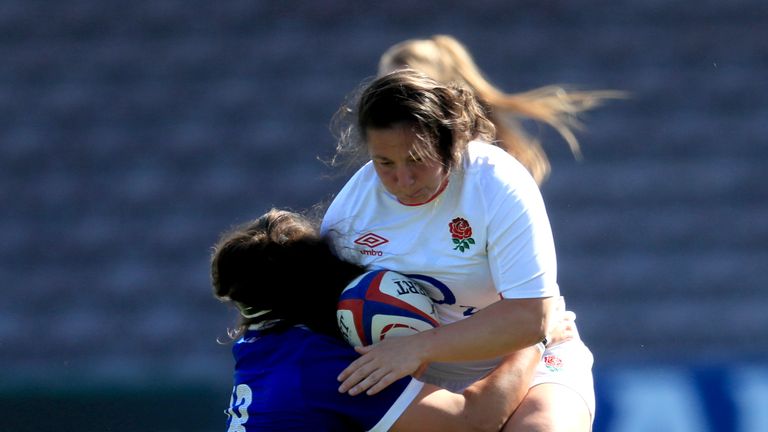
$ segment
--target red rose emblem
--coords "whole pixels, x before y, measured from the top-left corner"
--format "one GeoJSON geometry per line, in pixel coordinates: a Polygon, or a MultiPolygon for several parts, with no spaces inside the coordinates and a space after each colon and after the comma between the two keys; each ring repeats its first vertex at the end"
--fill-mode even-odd
{"type": "Polygon", "coordinates": [[[563,366],[563,361],[559,357],[552,355],[544,356],[543,360],[547,368],[552,371],[559,371],[563,366]]]}
{"type": "Polygon", "coordinates": [[[476,243],[472,237],[472,229],[467,220],[463,218],[457,217],[452,220],[449,224],[449,228],[453,243],[455,244],[454,250],[458,250],[462,252],[469,249],[471,244],[472,245],[476,243]]]}
{"type": "Polygon", "coordinates": [[[472,229],[469,224],[467,220],[458,217],[453,219],[449,225],[451,235],[454,239],[463,240],[472,237],[472,229]]]}

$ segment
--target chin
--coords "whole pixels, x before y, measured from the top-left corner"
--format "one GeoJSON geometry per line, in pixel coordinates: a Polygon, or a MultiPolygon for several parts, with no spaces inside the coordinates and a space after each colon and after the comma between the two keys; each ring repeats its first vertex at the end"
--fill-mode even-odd
{"type": "Polygon", "coordinates": [[[412,197],[402,197],[397,199],[401,202],[401,203],[413,205],[423,203],[429,199],[429,197],[425,196],[420,196],[414,197],[410,196],[412,197]]]}

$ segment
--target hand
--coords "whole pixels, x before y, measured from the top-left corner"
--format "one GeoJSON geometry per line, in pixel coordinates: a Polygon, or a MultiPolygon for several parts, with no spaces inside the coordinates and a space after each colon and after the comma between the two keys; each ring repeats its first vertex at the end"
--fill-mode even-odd
{"type": "Polygon", "coordinates": [[[548,342],[548,347],[554,346],[572,339],[575,339],[579,338],[578,331],[575,322],[576,316],[574,312],[570,311],[564,311],[561,315],[559,321],[555,323],[555,325],[550,335],[550,339],[548,342]]]}
{"type": "Polygon", "coordinates": [[[365,392],[369,395],[374,395],[399,379],[412,374],[419,374],[426,368],[423,347],[418,341],[418,335],[414,335],[382,340],[379,344],[354,348],[362,356],[350,364],[337,378],[342,383],[339,388],[339,392],[347,392],[353,396],[365,392]]]}

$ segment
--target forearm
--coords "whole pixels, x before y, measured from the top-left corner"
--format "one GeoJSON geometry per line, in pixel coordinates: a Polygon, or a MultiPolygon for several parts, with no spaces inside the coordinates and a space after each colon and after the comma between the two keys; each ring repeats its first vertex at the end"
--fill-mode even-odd
{"type": "Polygon", "coordinates": [[[541,299],[500,300],[467,319],[401,338],[386,339],[375,345],[355,348],[362,356],[350,364],[339,376],[340,385],[339,391],[355,395],[366,390],[369,395],[374,394],[405,375],[417,373],[433,362],[456,362],[492,359],[534,345],[544,338],[549,328],[554,302],[553,298],[541,299]]]}
{"type": "Polygon", "coordinates": [[[550,326],[551,314],[555,301],[553,297],[545,299],[505,299],[491,305],[469,318],[417,334],[418,343],[422,345],[426,363],[438,361],[443,362],[470,361],[493,358],[534,345],[545,337],[547,330],[550,326]]]}
{"type": "Polygon", "coordinates": [[[465,399],[464,416],[469,424],[473,425],[479,430],[500,430],[508,419],[515,411],[527,393],[538,363],[541,359],[542,351],[535,345],[513,353],[505,357],[504,361],[487,376],[468,387],[463,393],[465,399]]]}

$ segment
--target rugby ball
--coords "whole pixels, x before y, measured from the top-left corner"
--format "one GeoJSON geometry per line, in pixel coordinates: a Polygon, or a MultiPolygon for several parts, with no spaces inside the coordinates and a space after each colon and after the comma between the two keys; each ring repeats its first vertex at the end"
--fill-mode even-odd
{"type": "Polygon", "coordinates": [[[426,292],[419,284],[405,276],[389,270],[373,270],[365,273],[353,280],[341,293],[337,309],[337,321],[342,334],[351,346],[364,346],[377,343],[386,338],[410,335],[439,326],[437,314],[433,304],[426,292]]]}

